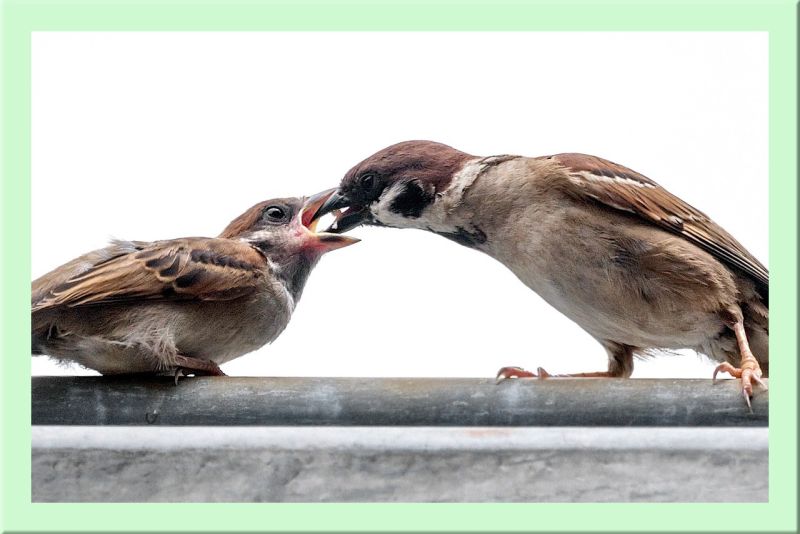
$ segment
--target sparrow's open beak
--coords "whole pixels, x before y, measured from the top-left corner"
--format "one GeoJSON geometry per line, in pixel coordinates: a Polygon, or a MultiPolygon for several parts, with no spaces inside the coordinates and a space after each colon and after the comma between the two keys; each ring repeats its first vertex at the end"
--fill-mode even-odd
{"type": "Polygon", "coordinates": [[[322,206],[336,193],[336,189],[330,189],[312,196],[307,199],[301,211],[300,218],[300,223],[309,231],[309,246],[319,249],[325,252],[357,243],[361,239],[343,235],[329,231],[321,232],[317,232],[316,229],[320,215],[316,216],[320,211],[322,206]]]}
{"type": "Polygon", "coordinates": [[[323,216],[334,211],[336,218],[326,232],[339,234],[350,230],[364,223],[369,217],[369,210],[364,206],[360,206],[353,203],[344,195],[337,190],[330,190],[320,194],[329,194],[327,198],[311,216],[311,221],[316,221],[323,216]]]}

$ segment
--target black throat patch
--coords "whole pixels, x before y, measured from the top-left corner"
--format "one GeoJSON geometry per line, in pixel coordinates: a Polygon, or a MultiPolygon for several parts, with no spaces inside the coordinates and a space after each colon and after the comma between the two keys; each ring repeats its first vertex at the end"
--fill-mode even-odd
{"type": "Polygon", "coordinates": [[[474,248],[486,242],[487,238],[486,234],[479,227],[473,227],[472,231],[467,230],[462,227],[457,227],[456,232],[435,232],[440,235],[464,246],[474,248]]]}

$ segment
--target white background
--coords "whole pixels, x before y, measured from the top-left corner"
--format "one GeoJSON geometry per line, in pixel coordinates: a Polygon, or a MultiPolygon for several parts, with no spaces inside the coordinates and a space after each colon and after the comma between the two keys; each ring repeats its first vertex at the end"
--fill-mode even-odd
{"type": "MultiPolygon", "coordinates": [[[[148,240],[219,233],[228,221],[257,201],[278,196],[307,195],[334,186],[352,165],[388,144],[407,139],[435,139],[476,155],[514,153],[533,156],[561,152],[583,152],[602,156],[640,171],[713,217],[767,264],[767,37],[760,33],[58,33],[33,34],[32,272],[34,279],[81,253],[103,246],[109,237],[148,240]]],[[[437,236],[414,230],[357,229],[363,243],[326,255],[311,277],[290,326],[275,343],[223,366],[228,375],[302,376],[492,376],[502,365],[543,366],[551,372],[605,370],[606,354],[593,339],[538,298],[497,261],[437,236]]],[[[637,362],[634,376],[710,376],[712,366],[692,353],[637,362]]],[[[33,358],[33,374],[89,373],[77,368],[61,368],[44,358],[33,358]]]]}

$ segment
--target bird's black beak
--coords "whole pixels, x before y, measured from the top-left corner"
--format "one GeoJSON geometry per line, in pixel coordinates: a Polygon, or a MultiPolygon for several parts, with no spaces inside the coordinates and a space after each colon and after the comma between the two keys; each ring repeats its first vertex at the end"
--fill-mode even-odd
{"type": "Polygon", "coordinates": [[[346,232],[360,225],[369,220],[369,211],[365,206],[361,206],[351,201],[348,197],[337,190],[330,195],[311,217],[312,221],[316,220],[329,213],[335,213],[336,218],[329,228],[324,231],[328,233],[341,233],[346,232]]]}

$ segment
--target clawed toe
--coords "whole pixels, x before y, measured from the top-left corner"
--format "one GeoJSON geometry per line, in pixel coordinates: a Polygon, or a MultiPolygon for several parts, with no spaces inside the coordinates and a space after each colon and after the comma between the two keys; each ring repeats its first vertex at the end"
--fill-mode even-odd
{"type": "Polygon", "coordinates": [[[174,378],[174,382],[175,386],[177,386],[179,382],[180,377],[185,375],[183,373],[183,368],[179,367],[175,369],[174,378]]]}
{"type": "Polygon", "coordinates": [[[768,390],[769,389],[767,385],[759,375],[754,373],[752,377],[764,390],[768,390]]]}
{"type": "Polygon", "coordinates": [[[536,373],[537,377],[542,379],[547,378],[554,376],[547,372],[544,368],[540,367],[538,367],[536,373]]]}
{"type": "Polygon", "coordinates": [[[714,370],[712,377],[712,382],[716,383],[717,373],[724,372],[730,374],[732,377],[741,379],[742,383],[742,394],[751,413],[753,413],[751,399],[753,395],[753,387],[752,383],[755,382],[761,386],[766,390],[768,389],[766,383],[762,380],[761,375],[760,368],[756,362],[748,360],[742,363],[742,368],[735,367],[731,364],[727,362],[719,364],[714,370]]]}
{"type": "Polygon", "coordinates": [[[496,376],[496,385],[507,379],[512,378],[546,378],[552,376],[541,367],[538,367],[536,372],[530,372],[520,367],[512,366],[504,367],[499,370],[496,376]]]}
{"type": "Polygon", "coordinates": [[[741,376],[742,370],[733,366],[733,365],[727,362],[725,362],[718,365],[714,370],[712,376],[712,380],[715,384],[718,373],[725,372],[736,378],[740,378],[741,376]]]}
{"type": "Polygon", "coordinates": [[[208,360],[204,360],[180,355],[175,358],[175,363],[178,364],[175,370],[175,385],[177,385],[181,376],[187,376],[190,374],[197,376],[226,376],[215,362],[208,360]]]}
{"type": "Polygon", "coordinates": [[[510,378],[526,378],[535,377],[536,375],[520,367],[514,366],[507,366],[509,367],[504,367],[499,370],[496,376],[496,385],[503,381],[510,378]]]}

